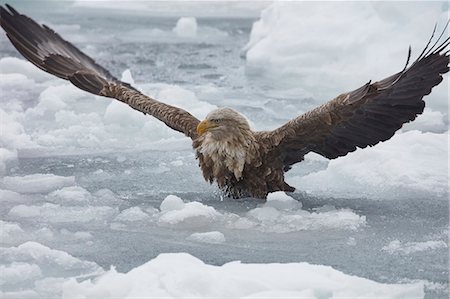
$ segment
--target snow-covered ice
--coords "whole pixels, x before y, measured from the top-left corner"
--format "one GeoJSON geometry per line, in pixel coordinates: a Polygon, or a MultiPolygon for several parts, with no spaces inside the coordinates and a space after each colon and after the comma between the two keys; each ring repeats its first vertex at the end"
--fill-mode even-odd
{"type": "Polygon", "coordinates": [[[62,187],[69,186],[74,184],[74,177],[72,176],[67,177],[59,176],[52,174],[30,174],[32,175],[18,176],[7,176],[2,178],[0,182],[0,186],[6,189],[11,191],[15,191],[21,193],[48,193],[48,192],[62,187]]]}
{"type": "Polygon", "coordinates": [[[65,283],[63,289],[63,298],[98,298],[100,293],[105,298],[155,297],[174,298],[182,297],[209,298],[223,297],[230,298],[305,298],[354,298],[358,297],[371,298],[423,298],[423,285],[419,283],[404,285],[389,285],[377,283],[366,279],[346,275],[327,266],[311,265],[304,263],[278,264],[245,264],[238,262],[231,262],[219,267],[206,264],[191,255],[182,253],[173,254],[162,254],[149,262],[126,273],[118,273],[115,269],[111,269],[94,281],[86,281],[79,283],[75,280],[65,283]]]}
{"type": "Polygon", "coordinates": [[[183,37],[195,37],[197,33],[197,23],[196,18],[190,17],[182,17],[177,21],[176,25],[173,30],[178,36],[183,37]]]}
{"type": "Polygon", "coordinates": [[[226,240],[224,234],[220,232],[216,231],[211,231],[213,232],[193,233],[185,239],[189,240],[199,242],[215,244],[220,244],[225,242],[226,240]]]}
{"type": "Polygon", "coordinates": [[[408,254],[416,252],[423,252],[421,251],[440,249],[444,248],[444,249],[448,248],[447,243],[442,240],[433,240],[421,242],[407,242],[403,244],[400,240],[395,240],[386,245],[381,249],[390,253],[390,254],[394,254],[398,253],[403,254],[408,254]]]}
{"type": "Polygon", "coordinates": [[[316,194],[333,194],[334,196],[349,197],[396,198],[422,197],[431,194],[435,197],[444,199],[448,197],[448,170],[447,166],[448,156],[448,133],[425,133],[415,130],[394,135],[389,142],[381,143],[373,147],[358,150],[338,159],[330,161],[326,169],[299,177],[292,177],[287,181],[296,186],[300,186],[303,190],[316,194]]]}

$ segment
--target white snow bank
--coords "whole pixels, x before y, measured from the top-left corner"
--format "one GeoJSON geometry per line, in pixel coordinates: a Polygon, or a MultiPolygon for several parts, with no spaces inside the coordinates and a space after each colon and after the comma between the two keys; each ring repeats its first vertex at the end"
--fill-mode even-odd
{"type": "Polygon", "coordinates": [[[243,264],[239,262],[233,262],[220,266],[209,265],[186,253],[174,253],[170,254],[162,254],[145,264],[134,269],[127,273],[119,273],[113,268],[97,279],[79,282],[73,279],[63,286],[63,298],[118,298],[156,297],[175,298],[183,297],[202,298],[282,298],[290,297],[295,298],[354,298],[358,297],[371,298],[420,298],[424,297],[423,283],[396,285],[383,284],[354,276],[347,275],[328,266],[312,265],[305,263],[273,264],[243,264]]]}
{"type": "Polygon", "coordinates": [[[0,292],[0,297],[5,298],[56,298],[61,296],[62,285],[68,278],[81,277],[100,274],[104,271],[95,263],[78,259],[62,251],[51,249],[41,244],[34,242],[27,242],[15,247],[8,248],[0,247],[0,270],[2,277],[0,284],[3,292],[0,292]]]}
{"type": "Polygon", "coordinates": [[[439,240],[433,240],[421,242],[407,242],[403,243],[398,240],[394,240],[387,245],[382,248],[383,251],[386,251],[391,254],[407,254],[426,251],[439,249],[448,248],[446,242],[439,240]]]}
{"type": "Polygon", "coordinates": [[[2,188],[20,193],[46,193],[63,187],[70,186],[75,184],[75,178],[72,176],[65,177],[52,174],[31,174],[33,175],[17,176],[9,176],[5,177],[0,180],[0,186],[2,188]]]}
{"type": "MultiPolygon", "coordinates": [[[[349,2],[281,1],[276,1],[263,11],[259,20],[253,24],[249,42],[245,48],[247,61],[247,74],[266,77],[271,88],[288,91],[296,88],[298,96],[311,97],[322,103],[346,91],[354,90],[370,80],[379,80],[400,71],[406,62],[408,45],[412,45],[414,59],[419,55],[431,35],[435,22],[440,23],[437,32],[441,32],[448,18],[448,7],[445,12],[442,3],[418,2],[411,3],[403,2],[373,2],[369,1],[349,2]],[[424,17],[417,18],[419,14],[424,17]]],[[[428,97],[427,103],[443,113],[447,113],[448,101],[448,91],[445,81],[428,97]]]]}
{"type": "Polygon", "coordinates": [[[187,239],[187,240],[199,242],[203,243],[220,244],[225,242],[225,238],[224,234],[218,231],[211,231],[213,232],[195,233],[191,234],[187,239]]]}
{"type": "Polygon", "coordinates": [[[192,17],[183,17],[177,20],[176,26],[172,29],[178,36],[183,37],[191,38],[196,36],[197,32],[197,23],[196,18],[192,17]]]}
{"type": "Polygon", "coordinates": [[[445,198],[448,193],[448,171],[447,173],[448,150],[447,146],[448,138],[447,134],[423,133],[416,131],[396,134],[388,141],[369,148],[360,149],[343,157],[334,160],[330,160],[327,169],[301,177],[287,177],[288,182],[301,190],[321,195],[340,197],[356,197],[391,198],[416,197],[425,195],[445,198]]]}

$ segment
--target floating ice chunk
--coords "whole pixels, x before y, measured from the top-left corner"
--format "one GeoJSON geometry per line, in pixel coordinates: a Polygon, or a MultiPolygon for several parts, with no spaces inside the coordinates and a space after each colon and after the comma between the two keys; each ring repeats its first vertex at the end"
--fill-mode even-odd
{"type": "Polygon", "coordinates": [[[439,240],[434,241],[416,242],[407,242],[402,244],[402,242],[398,240],[394,240],[387,245],[382,248],[383,251],[386,251],[391,254],[408,254],[416,252],[420,252],[424,251],[440,249],[448,247],[445,241],[439,240]]]}
{"type": "Polygon", "coordinates": [[[137,222],[146,221],[150,219],[150,216],[146,213],[139,207],[132,207],[122,211],[119,215],[116,216],[114,220],[116,221],[125,222],[137,222]]]}
{"type": "Polygon", "coordinates": [[[22,193],[47,193],[54,190],[75,184],[75,178],[72,176],[67,177],[59,176],[52,174],[30,174],[32,175],[18,176],[13,177],[9,176],[5,177],[0,180],[0,186],[6,189],[17,192],[22,193]]]}
{"type": "Polygon", "coordinates": [[[298,201],[289,196],[284,192],[283,191],[279,191],[277,192],[269,193],[267,199],[267,201],[264,206],[269,207],[273,207],[277,209],[288,210],[293,210],[300,209],[302,208],[302,204],[298,201]]]}
{"type": "Polygon", "coordinates": [[[425,133],[417,131],[410,131],[403,133],[397,133],[389,141],[378,144],[376,146],[358,150],[343,157],[330,161],[326,170],[319,171],[302,177],[287,178],[288,183],[294,186],[301,186],[301,189],[311,193],[329,196],[350,197],[397,198],[407,197],[432,196],[444,198],[448,197],[448,173],[447,164],[442,162],[448,160],[447,134],[425,133]]]}
{"type": "Polygon", "coordinates": [[[224,234],[218,231],[211,231],[213,232],[195,233],[191,234],[187,239],[188,240],[205,243],[218,244],[223,243],[225,242],[225,238],[224,234]]]}
{"type": "Polygon", "coordinates": [[[184,227],[201,226],[209,224],[222,216],[219,212],[216,211],[213,207],[205,205],[199,202],[191,202],[184,204],[183,209],[175,209],[162,212],[162,214],[159,218],[159,224],[163,226],[179,226],[184,227]]]}
{"type": "Polygon", "coordinates": [[[51,75],[41,70],[35,66],[31,63],[23,59],[19,59],[14,57],[5,57],[0,59],[0,72],[3,74],[15,74],[19,73],[27,76],[27,77],[40,82],[55,79],[51,75]]]}
{"type": "Polygon", "coordinates": [[[18,235],[22,235],[26,232],[21,228],[19,224],[0,220],[0,242],[7,242],[11,241],[11,239],[17,238],[18,235]]]}
{"type": "Polygon", "coordinates": [[[435,111],[427,107],[424,110],[423,114],[419,115],[413,122],[405,124],[402,128],[402,131],[413,130],[419,130],[423,132],[427,132],[442,133],[449,130],[448,125],[446,121],[447,116],[443,113],[439,111],[435,111]]]}
{"type": "Polygon", "coordinates": [[[62,236],[67,237],[73,239],[82,240],[86,240],[94,238],[90,232],[83,231],[79,231],[73,232],[66,229],[61,229],[60,232],[62,236]]]}
{"type": "Polygon", "coordinates": [[[191,38],[196,36],[197,32],[197,23],[196,18],[192,17],[183,17],[177,20],[176,26],[172,29],[178,36],[187,38],[191,38]]]}
{"type": "Polygon", "coordinates": [[[0,281],[0,285],[15,284],[19,282],[23,283],[27,281],[35,279],[41,276],[42,274],[39,266],[35,264],[24,263],[20,262],[14,262],[8,265],[0,265],[0,271],[2,278],[0,281]]]}
{"type": "Polygon", "coordinates": [[[183,164],[184,164],[182,160],[177,160],[170,162],[171,165],[177,167],[183,166],[183,164]]]}
{"type": "Polygon", "coordinates": [[[49,248],[37,242],[27,242],[16,247],[4,248],[0,248],[0,260],[7,263],[17,262],[32,263],[36,264],[40,267],[42,271],[49,271],[61,274],[67,274],[72,271],[79,273],[80,272],[89,273],[94,272],[98,272],[100,269],[96,263],[80,260],[63,251],[55,250],[49,248]]]}
{"type": "Polygon", "coordinates": [[[35,206],[20,205],[16,205],[18,206],[14,206],[9,212],[8,215],[15,217],[26,218],[32,218],[37,217],[40,215],[40,211],[39,207],[35,206]]]}
{"type": "MultiPolygon", "coordinates": [[[[0,146],[0,175],[4,175],[6,171],[6,164],[8,161],[12,161],[16,159],[17,159],[17,151],[15,150],[10,150],[5,148],[1,148],[0,146]]],[[[0,110],[0,114],[2,113],[0,110]]]]}
{"type": "Polygon", "coordinates": [[[176,85],[171,85],[163,84],[156,87],[160,87],[156,95],[156,98],[169,104],[185,109],[195,116],[200,119],[204,119],[209,112],[217,108],[217,106],[207,103],[209,102],[200,101],[197,97],[195,93],[189,90],[176,85]]]}
{"type": "Polygon", "coordinates": [[[81,187],[77,186],[73,186],[69,187],[65,187],[61,189],[52,192],[48,195],[48,199],[54,203],[65,204],[88,204],[91,199],[91,194],[85,189],[81,187]]]}
{"type": "Polygon", "coordinates": [[[21,120],[23,117],[23,113],[19,112],[15,112],[4,110],[0,107],[0,115],[2,122],[2,134],[0,134],[0,147],[3,148],[1,153],[0,160],[6,161],[10,160],[15,159],[17,155],[16,150],[20,148],[27,148],[35,146],[35,143],[31,139],[30,135],[25,131],[25,127],[21,120]]]}
{"type": "Polygon", "coordinates": [[[245,264],[238,262],[231,262],[221,266],[213,266],[204,263],[200,260],[186,253],[161,254],[145,264],[135,268],[127,273],[119,273],[114,269],[110,270],[94,281],[90,280],[79,282],[74,279],[63,285],[63,298],[98,298],[100,293],[103,298],[159,297],[172,298],[184,297],[201,298],[261,298],[260,294],[265,294],[272,298],[284,298],[288,295],[293,298],[300,298],[308,295],[308,298],[393,298],[420,298],[424,297],[423,283],[399,284],[383,284],[355,276],[347,275],[328,266],[313,265],[306,263],[268,264],[245,264]]]}
{"type": "Polygon", "coordinates": [[[50,240],[54,238],[54,234],[52,230],[46,227],[44,227],[37,229],[27,229],[26,231],[17,223],[9,222],[0,220],[0,225],[1,229],[0,234],[0,243],[5,244],[12,245],[16,245],[22,243],[26,241],[34,240],[38,241],[43,240],[50,240]]]}
{"type": "Polygon", "coordinates": [[[0,298],[60,298],[62,291],[62,284],[66,281],[68,277],[81,277],[85,275],[98,275],[104,271],[96,263],[80,260],[72,256],[65,252],[51,249],[41,244],[34,242],[27,242],[15,247],[6,248],[0,246],[0,259],[3,263],[0,266],[2,290],[8,290],[8,292],[0,293],[0,298]]]}
{"type": "Polygon", "coordinates": [[[356,244],[356,241],[354,237],[349,237],[346,242],[347,245],[352,246],[356,246],[357,242],[356,244]]]}
{"type": "Polygon", "coordinates": [[[9,211],[8,215],[14,217],[26,218],[31,221],[44,221],[52,223],[95,223],[104,224],[105,221],[109,220],[118,214],[118,209],[107,206],[74,206],[66,207],[56,204],[46,203],[42,205],[19,205],[14,207],[9,211]]]}
{"type": "Polygon", "coordinates": [[[160,210],[163,212],[165,212],[175,210],[182,210],[185,206],[185,205],[182,199],[174,195],[169,195],[161,202],[160,206],[160,210]]]}
{"type": "MultiPolygon", "coordinates": [[[[253,227],[257,230],[271,232],[282,233],[305,230],[341,229],[346,230],[356,230],[360,227],[366,225],[366,217],[358,215],[349,209],[332,209],[325,211],[321,211],[311,212],[303,210],[280,210],[270,206],[262,205],[264,206],[250,210],[245,217],[253,224],[245,223],[239,223],[242,228],[253,227]]],[[[234,228],[241,228],[234,224],[230,225],[234,228]]]]}
{"type": "Polygon", "coordinates": [[[130,70],[128,69],[127,69],[122,73],[121,80],[122,81],[126,83],[130,83],[128,84],[134,85],[135,83],[134,79],[133,78],[130,70]]]}
{"type": "Polygon", "coordinates": [[[0,201],[3,202],[22,202],[24,197],[24,196],[18,193],[13,191],[0,189],[0,201]]]}

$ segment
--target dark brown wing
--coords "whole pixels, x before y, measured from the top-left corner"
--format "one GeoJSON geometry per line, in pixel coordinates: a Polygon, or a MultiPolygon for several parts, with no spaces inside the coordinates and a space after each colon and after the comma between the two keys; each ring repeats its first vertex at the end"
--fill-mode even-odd
{"type": "Polygon", "coordinates": [[[343,94],[328,102],[292,120],[274,131],[266,132],[261,132],[259,138],[274,149],[279,151],[283,159],[285,170],[289,170],[291,165],[303,160],[303,156],[309,152],[315,152],[327,158],[332,159],[342,156],[357,149],[372,146],[382,141],[390,139],[403,124],[411,121],[423,112],[425,104],[422,98],[430,93],[432,88],[442,81],[442,74],[449,72],[449,52],[448,48],[449,38],[439,46],[434,45],[429,49],[425,49],[417,60],[408,68],[383,80],[373,83],[368,83],[360,88],[348,93],[343,94]]]}
{"type": "Polygon", "coordinates": [[[40,25],[25,15],[20,14],[10,6],[6,5],[6,9],[0,5],[0,24],[15,47],[23,56],[38,67],[47,72],[59,77],[70,81],[79,88],[94,94],[115,98],[129,105],[134,109],[157,118],[173,129],[180,132],[193,139],[197,137],[196,128],[199,120],[186,111],[182,109],[162,103],[144,95],[128,84],[120,81],[89,57],[73,45],[62,38],[50,28],[44,25],[40,25]]]}

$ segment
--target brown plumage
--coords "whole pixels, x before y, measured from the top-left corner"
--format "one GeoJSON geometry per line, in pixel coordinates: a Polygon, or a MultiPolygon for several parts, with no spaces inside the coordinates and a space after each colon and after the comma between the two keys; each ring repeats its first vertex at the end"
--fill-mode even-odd
{"type": "Polygon", "coordinates": [[[71,82],[76,86],[91,93],[117,99],[127,104],[134,109],[157,118],[171,128],[184,134],[192,139],[197,158],[205,179],[211,183],[216,182],[221,189],[234,198],[251,196],[264,199],[269,192],[296,190],[284,182],[284,172],[289,170],[293,164],[302,161],[305,154],[314,152],[332,160],[360,148],[364,148],[389,139],[403,124],[413,120],[422,113],[425,105],[423,97],[429,94],[432,88],[442,82],[442,74],[447,73],[449,69],[449,38],[438,45],[440,37],[430,46],[434,33],[424,50],[415,62],[408,66],[408,62],[402,71],[375,83],[370,82],[351,92],[345,93],[326,103],[294,119],[274,131],[253,132],[245,118],[230,108],[220,108],[208,114],[205,120],[201,122],[185,110],[165,104],[142,94],[131,86],[120,81],[89,57],[45,25],[40,25],[27,16],[20,14],[7,4],[7,9],[0,7],[1,25],[11,42],[24,57],[43,70],[71,82]]]}

